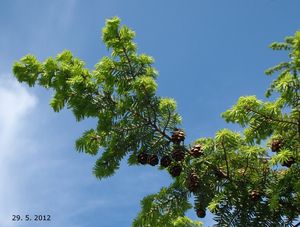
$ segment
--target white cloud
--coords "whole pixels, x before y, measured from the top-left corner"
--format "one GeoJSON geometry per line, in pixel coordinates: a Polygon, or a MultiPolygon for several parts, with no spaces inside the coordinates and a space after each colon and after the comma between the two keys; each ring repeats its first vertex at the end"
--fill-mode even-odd
{"type": "MultiPolygon", "coordinates": [[[[36,98],[28,93],[27,91],[16,82],[8,80],[0,82],[0,125],[1,123],[0,132],[0,142],[1,146],[7,146],[7,144],[12,144],[15,139],[14,136],[25,124],[22,121],[25,115],[29,113],[33,108],[36,104],[36,98]]],[[[5,154],[7,155],[13,153],[6,151],[5,154]]]]}
{"type": "MultiPolygon", "coordinates": [[[[86,196],[85,188],[77,186],[85,183],[90,184],[91,178],[95,184],[97,182],[91,174],[90,166],[86,166],[83,170],[78,168],[78,164],[82,167],[88,163],[81,162],[84,160],[77,160],[78,154],[73,151],[74,142],[73,139],[61,132],[62,128],[66,130],[65,125],[59,123],[60,118],[63,114],[57,115],[51,111],[51,108],[47,107],[47,114],[43,112],[42,108],[47,105],[40,104],[37,109],[37,97],[31,94],[28,89],[11,79],[3,79],[11,76],[0,74],[0,227],[31,226],[32,222],[12,222],[12,215],[21,215],[24,220],[24,215],[28,214],[32,217],[36,214],[46,215],[50,214],[52,219],[51,222],[42,222],[46,226],[65,226],[69,224],[80,206],[85,199],[78,199],[86,196]]],[[[93,197],[91,205],[88,201],[82,212],[92,209],[96,206],[104,206],[107,202],[104,198],[103,202],[97,199],[97,204],[93,204],[93,197]]]]}
{"type": "Polygon", "coordinates": [[[40,223],[44,226],[70,226],[75,227],[94,226],[91,222],[101,222],[101,226],[110,226],[111,222],[127,220],[131,222],[135,216],[136,208],[146,192],[151,193],[157,192],[165,180],[164,176],[150,168],[141,172],[139,167],[127,167],[126,161],[122,162],[121,170],[111,179],[104,180],[100,183],[91,173],[96,158],[84,155],[80,155],[74,151],[74,140],[76,131],[82,132],[82,126],[76,124],[74,118],[69,111],[63,111],[58,114],[54,113],[42,97],[37,107],[37,97],[27,92],[32,90],[25,88],[15,81],[1,79],[5,76],[0,74],[0,227],[29,227],[40,224],[29,222],[18,223],[10,221],[13,214],[19,215],[50,214],[53,221],[40,223]],[[128,218],[127,212],[134,212],[134,216],[128,218]],[[117,210],[122,210],[126,212],[112,212],[117,210]]]}
{"type": "Polygon", "coordinates": [[[16,153],[20,147],[29,146],[26,136],[29,135],[27,125],[24,117],[32,111],[36,105],[37,101],[35,97],[27,92],[25,88],[21,87],[17,82],[5,79],[9,75],[1,75],[0,86],[0,186],[0,226],[15,226],[16,223],[12,222],[11,220],[13,212],[19,209],[20,204],[17,183],[11,171],[13,169],[11,165],[17,155],[16,153]]]}

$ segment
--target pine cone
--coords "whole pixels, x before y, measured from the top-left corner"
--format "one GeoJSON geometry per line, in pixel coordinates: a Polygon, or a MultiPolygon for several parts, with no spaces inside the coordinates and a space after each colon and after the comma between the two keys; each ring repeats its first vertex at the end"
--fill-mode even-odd
{"type": "Polygon", "coordinates": [[[289,167],[287,168],[291,167],[291,165],[295,163],[295,159],[292,157],[287,160],[288,161],[283,162],[282,166],[289,167]]]}
{"type": "Polygon", "coordinates": [[[175,177],[179,176],[182,170],[182,167],[179,165],[175,165],[173,166],[169,169],[169,173],[174,177],[175,177]]]}
{"type": "Polygon", "coordinates": [[[184,141],[185,137],[185,135],[183,131],[179,129],[178,129],[174,131],[173,132],[172,136],[171,138],[173,143],[178,144],[180,144],[180,142],[184,141]]]}
{"type": "Polygon", "coordinates": [[[152,166],[154,166],[158,164],[159,160],[158,161],[158,156],[156,155],[151,155],[148,159],[148,163],[152,166]]]}
{"type": "Polygon", "coordinates": [[[189,181],[190,181],[194,183],[198,183],[199,179],[198,175],[195,173],[193,172],[189,174],[189,179],[188,177],[189,181]]]}
{"type": "Polygon", "coordinates": [[[196,192],[198,188],[199,184],[199,177],[195,174],[197,173],[192,173],[190,174],[189,175],[187,181],[186,187],[187,187],[189,191],[194,192],[196,192]]]}
{"type": "Polygon", "coordinates": [[[143,152],[139,154],[138,157],[138,161],[139,163],[144,165],[147,164],[148,156],[148,154],[144,152],[143,152]]]}
{"type": "Polygon", "coordinates": [[[280,139],[273,139],[271,143],[271,150],[274,152],[279,152],[283,145],[283,141],[280,139]]]}
{"type": "Polygon", "coordinates": [[[196,144],[198,145],[193,146],[189,152],[192,156],[196,158],[201,156],[202,154],[203,156],[203,149],[201,145],[200,144],[196,144]]]}
{"type": "Polygon", "coordinates": [[[259,191],[258,190],[254,190],[252,191],[251,191],[250,195],[250,199],[255,202],[259,200],[261,196],[259,191]]]}
{"type": "Polygon", "coordinates": [[[196,213],[199,218],[204,218],[206,215],[206,211],[203,209],[196,209],[196,213]]]}
{"type": "Polygon", "coordinates": [[[185,155],[183,151],[178,149],[176,150],[174,150],[172,154],[172,158],[177,161],[182,161],[183,160],[185,155]]]}
{"type": "Polygon", "coordinates": [[[168,155],[166,155],[162,157],[160,161],[160,165],[165,168],[169,166],[170,165],[172,161],[170,156],[168,155]]]}

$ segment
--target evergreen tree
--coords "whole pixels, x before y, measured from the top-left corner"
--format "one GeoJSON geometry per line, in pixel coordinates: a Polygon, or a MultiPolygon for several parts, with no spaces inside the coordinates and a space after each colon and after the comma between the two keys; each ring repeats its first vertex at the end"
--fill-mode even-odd
{"type": "Polygon", "coordinates": [[[24,82],[31,86],[37,84],[55,92],[50,104],[56,113],[66,106],[73,111],[74,115],[78,121],[88,118],[94,118],[98,120],[97,126],[84,132],[76,142],[77,151],[96,156],[100,153],[93,170],[96,177],[100,179],[112,176],[119,167],[121,160],[129,154],[128,165],[159,165],[158,169],[168,171],[175,181],[168,187],[163,187],[158,193],[147,196],[141,202],[142,209],[133,222],[133,226],[201,226],[200,222],[191,220],[183,215],[187,210],[193,207],[199,219],[205,217],[207,209],[215,214],[215,220],[218,226],[270,226],[291,225],[300,215],[300,165],[299,161],[300,139],[300,120],[299,99],[300,83],[299,79],[300,65],[300,31],[291,37],[287,37],[283,43],[272,43],[271,48],[275,50],[288,50],[290,61],[282,63],[266,71],[268,75],[278,73],[277,77],[272,83],[266,94],[267,98],[276,93],[274,101],[264,102],[253,96],[241,97],[236,104],[222,115],[226,121],[237,123],[246,129],[243,134],[226,129],[218,131],[214,138],[200,138],[190,145],[184,144],[185,134],[181,127],[181,118],[176,111],[176,103],[174,99],[156,96],[156,81],[157,73],[153,66],[153,58],[144,54],[138,54],[136,45],[133,41],[135,33],[126,26],[120,26],[120,19],[116,17],[107,20],[102,32],[102,39],[111,53],[111,57],[103,57],[93,70],[86,69],[83,61],[73,56],[70,51],[64,51],[55,58],[49,58],[43,62],[39,62],[34,55],[27,55],[14,65],[13,72],[19,82],[24,82]],[[194,205],[188,201],[192,194],[195,198],[194,205]],[[260,145],[261,141],[268,141],[267,146],[260,145]]]}

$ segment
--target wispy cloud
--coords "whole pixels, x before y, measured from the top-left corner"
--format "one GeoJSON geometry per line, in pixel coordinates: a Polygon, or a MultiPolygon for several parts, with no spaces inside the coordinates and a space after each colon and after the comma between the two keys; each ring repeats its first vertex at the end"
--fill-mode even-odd
{"type": "Polygon", "coordinates": [[[0,226],[13,226],[17,223],[12,222],[11,220],[13,212],[20,209],[22,205],[20,202],[20,195],[15,176],[17,173],[12,166],[16,158],[20,157],[18,153],[22,147],[31,147],[27,140],[28,130],[28,124],[26,123],[25,116],[29,114],[34,108],[37,102],[36,98],[28,93],[25,89],[15,82],[2,78],[7,78],[9,75],[1,75],[0,84],[0,186],[0,226]]]}
{"type": "MultiPolygon", "coordinates": [[[[38,102],[38,98],[28,89],[11,79],[2,79],[11,77],[7,75],[0,75],[0,192],[0,227],[30,226],[37,223],[25,222],[12,222],[12,215],[31,215],[40,214],[44,215],[51,214],[52,222],[43,222],[42,226],[66,226],[79,227],[90,226],[78,217],[85,217],[98,210],[106,213],[101,216],[101,223],[109,221],[102,219],[111,212],[106,208],[126,207],[130,206],[133,195],[121,193],[118,186],[107,181],[100,185],[98,181],[91,173],[91,167],[95,161],[86,156],[81,156],[74,151],[74,138],[61,132],[62,129],[56,118],[53,123],[53,116],[61,117],[51,112],[49,107],[47,107],[48,114],[41,114],[44,104],[38,102]]],[[[124,177],[119,176],[119,183],[130,186],[132,182],[127,182],[124,177]]],[[[61,127],[66,130],[65,126],[61,127]]]]}

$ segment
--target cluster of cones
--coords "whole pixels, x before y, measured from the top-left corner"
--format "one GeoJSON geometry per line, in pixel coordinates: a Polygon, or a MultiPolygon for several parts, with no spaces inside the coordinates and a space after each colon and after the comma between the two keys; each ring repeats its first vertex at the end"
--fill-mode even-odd
{"type": "MultiPolygon", "coordinates": [[[[186,155],[184,146],[180,145],[185,139],[185,135],[183,131],[177,128],[173,133],[171,137],[172,143],[174,144],[174,148],[171,154],[164,155],[159,159],[158,155],[152,154],[148,154],[145,152],[140,153],[137,158],[139,163],[144,165],[147,164],[154,166],[160,163],[161,167],[168,168],[169,173],[173,177],[177,177],[181,174],[182,170],[182,165],[181,163],[184,159],[186,155]]],[[[200,181],[199,176],[195,172],[191,172],[188,176],[186,182],[188,190],[192,192],[196,192],[199,187],[200,181]]],[[[196,143],[187,153],[196,159],[204,154],[202,145],[196,143]]],[[[203,218],[207,215],[205,209],[201,208],[196,208],[195,211],[199,218],[203,218]]],[[[216,171],[216,175],[223,177],[224,174],[221,170],[220,172],[216,171]]]]}
{"type": "Polygon", "coordinates": [[[141,164],[146,165],[144,164],[149,164],[153,166],[157,165],[159,161],[158,156],[154,154],[148,154],[144,152],[143,152],[138,155],[138,162],[141,164]]]}
{"type": "MultiPolygon", "coordinates": [[[[174,177],[176,177],[180,175],[182,171],[182,166],[180,162],[184,160],[186,154],[185,152],[185,148],[181,144],[185,139],[185,135],[183,131],[179,129],[175,129],[172,134],[171,139],[174,144],[174,150],[173,150],[171,155],[164,155],[159,159],[157,155],[153,154],[148,154],[145,152],[140,153],[137,158],[139,163],[145,165],[145,164],[149,164],[153,166],[157,165],[160,162],[161,167],[166,168],[168,168],[170,174],[174,177]]],[[[197,158],[203,155],[203,149],[201,145],[197,144],[190,149],[188,153],[192,156],[196,158],[197,158]]]]}
{"type": "Polygon", "coordinates": [[[145,164],[149,164],[153,166],[157,165],[160,162],[161,167],[166,168],[170,167],[169,168],[169,173],[174,177],[175,177],[179,176],[182,171],[182,168],[179,162],[184,160],[185,155],[183,150],[179,147],[175,149],[174,149],[172,153],[172,155],[164,155],[159,159],[157,155],[153,154],[148,154],[144,152],[140,153],[137,158],[139,163],[145,165],[145,164]]]}
{"type": "MultiPolygon", "coordinates": [[[[179,129],[175,129],[172,134],[171,140],[174,145],[174,149],[170,155],[164,155],[159,159],[157,155],[153,154],[148,154],[143,152],[138,155],[138,162],[143,165],[148,164],[152,166],[158,165],[159,161],[162,168],[167,168],[172,177],[176,177],[180,175],[182,171],[182,165],[180,162],[184,160],[186,154],[185,149],[181,144],[185,139],[185,133],[179,129]]],[[[187,189],[191,192],[196,193],[199,188],[200,182],[199,176],[194,172],[190,172],[186,180],[186,185],[187,189]]],[[[195,158],[198,158],[204,154],[202,145],[196,143],[188,152],[188,154],[195,158]]],[[[270,147],[273,152],[279,152],[283,148],[284,144],[282,139],[273,139],[270,144],[270,147]]],[[[260,201],[262,195],[259,190],[252,190],[249,194],[249,199],[254,202],[260,201]]],[[[214,169],[214,174],[219,180],[222,179],[227,178],[227,176],[221,169],[214,169]]],[[[203,218],[207,215],[205,209],[201,208],[195,208],[195,212],[199,218],[203,218]]],[[[295,157],[290,157],[288,160],[282,163],[283,166],[289,167],[296,162],[295,157]]]]}

